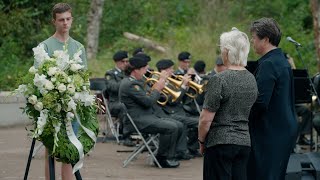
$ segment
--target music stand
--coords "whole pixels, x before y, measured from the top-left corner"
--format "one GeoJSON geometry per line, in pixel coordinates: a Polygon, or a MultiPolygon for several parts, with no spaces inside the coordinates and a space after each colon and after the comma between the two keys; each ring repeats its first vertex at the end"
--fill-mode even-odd
{"type": "Polygon", "coordinates": [[[294,86],[295,94],[295,104],[308,103],[312,103],[312,88],[308,78],[309,77],[308,73],[306,69],[293,69],[294,86]]]}
{"type": "MultiPolygon", "coordinates": [[[[308,73],[308,69],[305,62],[304,61],[301,54],[299,50],[299,46],[300,47],[302,46],[298,43],[295,43],[295,48],[297,52],[298,56],[298,59],[302,62],[303,66],[307,73],[305,74],[307,74],[307,78],[312,91],[310,92],[314,93],[314,94],[317,98],[318,105],[320,105],[320,100],[318,94],[312,81],[308,73]]],[[[310,139],[311,143],[310,144],[310,151],[312,151],[313,134],[313,126],[311,126],[311,132],[310,137],[311,135],[310,139]]],[[[311,122],[313,118],[313,114],[311,110],[312,115],[311,113],[311,122]]],[[[312,100],[310,101],[312,102],[312,100]]],[[[312,107],[312,103],[311,104],[312,107]]]]}

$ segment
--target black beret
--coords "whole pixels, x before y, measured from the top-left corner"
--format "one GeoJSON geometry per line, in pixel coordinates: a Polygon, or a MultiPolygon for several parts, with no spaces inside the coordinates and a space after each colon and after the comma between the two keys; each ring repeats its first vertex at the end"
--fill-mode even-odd
{"type": "Polygon", "coordinates": [[[179,61],[183,61],[189,59],[191,59],[191,54],[188,52],[184,51],[184,52],[179,53],[178,58],[179,61]]]}
{"type": "Polygon", "coordinates": [[[201,60],[200,60],[196,61],[196,63],[194,65],[194,69],[199,73],[204,71],[206,66],[205,62],[201,60]]]}
{"type": "Polygon", "coordinates": [[[128,52],[126,51],[119,50],[121,51],[116,52],[113,57],[113,60],[116,61],[120,61],[126,58],[128,58],[128,52]]]}
{"type": "Polygon", "coordinates": [[[133,56],[134,56],[140,53],[144,53],[143,48],[138,48],[133,51],[133,56]]]}
{"type": "Polygon", "coordinates": [[[138,69],[147,65],[148,63],[149,62],[145,59],[139,57],[133,56],[135,57],[131,57],[129,60],[130,66],[134,69],[138,69]]]}
{"type": "Polygon", "coordinates": [[[169,59],[163,59],[159,60],[156,64],[156,68],[157,66],[158,71],[160,71],[164,69],[166,69],[174,65],[173,61],[169,59]]]}
{"type": "Polygon", "coordinates": [[[151,61],[151,57],[144,53],[139,53],[133,56],[136,57],[147,60],[147,62],[151,61]]]}

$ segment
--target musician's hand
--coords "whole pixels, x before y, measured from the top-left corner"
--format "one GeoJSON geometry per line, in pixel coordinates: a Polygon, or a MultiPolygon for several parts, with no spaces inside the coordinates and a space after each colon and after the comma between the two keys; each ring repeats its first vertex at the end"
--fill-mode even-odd
{"type": "Polygon", "coordinates": [[[189,68],[187,72],[187,74],[196,74],[196,72],[194,68],[189,68]]]}
{"type": "Polygon", "coordinates": [[[191,80],[191,76],[187,74],[185,74],[182,79],[183,82],[182,85],[187,86],[190,80],[191,80]]]}
{"type": "Polygon", "coordinates": [[[162,71],[160,74],[159,80],[162,79],[166,81],[169,76],[168,72],[166,71],[162,71]]]}
{"type": "Polygon", "coordinates": [[[161,92],[164,87],[165,87],[165,82],[167,82],[163,79],[161,78],[157,81],[159,82],[157,82],[153,85],[152,89],[156,89],[157,91],[161,92]]]}

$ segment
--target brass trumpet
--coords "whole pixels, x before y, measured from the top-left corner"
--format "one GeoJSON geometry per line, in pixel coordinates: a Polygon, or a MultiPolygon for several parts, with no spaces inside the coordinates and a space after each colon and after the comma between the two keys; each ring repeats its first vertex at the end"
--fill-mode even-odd
{"type": "MultiPolygon", "coordinates": [[[[179,90],[178,92],[171,89],[166,86],[165,86],[161,92],[165,98],[165,102],[164,100],[163,102],[158,100],[157,103],[163,106],[166,105],[166,104],[169,100],[169,96],[167,95],[169,95],[172,97],[171,101],[174,102],[176,101],[181,94],[181,93],[179,90]]],[[[158,83],[158,79],[154,78],[150,78],[146,77],[146,80],[144,86],[147,86],[145,85],[150,84],[151,88],[157,81],[158,83]]]]}
{"type": "MultiPolygon", "coordinates": [[[[204,85],[199,84],[191,80],[188,83],[189,87],[193,89],[195,92],[195,94],[189,93],[187,93],[185,94],[191,98],[195,98],[197,94],[201,94],[205,91],[202,89],[204,89],[204,85]]],[[[174,77],[182,82],[183,76],[181,75],[173,75],[174,77]]]]}
{"type": "MultiPolygon", "coordinates": [[[[184,81],[173,79],[175,78],[168,77],[167,79],[169,82],[170,83],[177,89],[179,89],[181,86],[183,82],[184,81]]],[[[151,77],[155,75],[159,78],[160,78],[160,75],[161,73],[157,71],[149,71],[148,69],[148,74],[149,72],[151,77]]]]}

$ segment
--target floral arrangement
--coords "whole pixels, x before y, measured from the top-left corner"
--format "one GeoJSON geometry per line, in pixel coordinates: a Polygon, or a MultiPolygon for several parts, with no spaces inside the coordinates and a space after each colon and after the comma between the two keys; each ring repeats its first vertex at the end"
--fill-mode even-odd
{"type": "Polygon", "coordinates": [[[38,46],[33,48],[35,61],[35,65],[30,68],[28,73],[23,79],[23,84],[19,85],[19,88],[15,90],[15,94],[23,95],[27,101],[24,111],[33,121],[34,125],[32,132],[32,136],[43,143],[49,151],[51,155],[57,158],[57,160],[66,163],[77,164],[81,169],[83,156],[87,153],[94,147],[99,127],[96,115],[97,110],[97,106],[95,102],[95,96],[90,94],[89,85],[89,74],[83,65],[81,65],[82,61],[80,57],[82,51],[80,50],[70,58],[65,45],[63,51],[55,51],[51,59],[44,49],[43,44],[38,46]],[[71,126],[78,126],[78,128],[73,127],[71,126]]]}

